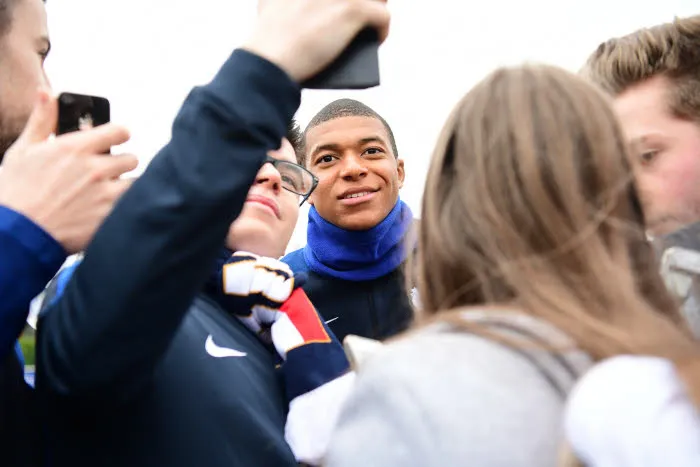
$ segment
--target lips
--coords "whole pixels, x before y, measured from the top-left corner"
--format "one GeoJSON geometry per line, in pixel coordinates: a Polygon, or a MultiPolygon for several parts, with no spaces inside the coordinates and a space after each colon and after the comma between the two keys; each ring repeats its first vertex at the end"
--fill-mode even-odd
{"type": "Polygon", "coordinates": [[[272,210],[276,217],[280,218],[280,212],[278,204],[272,199],[264,196],[258,195],[249,195],[246,202],[258,203],[268,207],[272,210]]]}
{"type": "Polygon", "coordinates": [[[378,189],[374,189],[365,187],[361,187],[353,189],[347,190],[337,198],[341,200],[359,198],[369,195],[378,191],[378,189]]]}

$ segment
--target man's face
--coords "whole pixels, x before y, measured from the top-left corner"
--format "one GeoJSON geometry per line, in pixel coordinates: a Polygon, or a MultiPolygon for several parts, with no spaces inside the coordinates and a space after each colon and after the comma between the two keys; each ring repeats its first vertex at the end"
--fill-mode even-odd
{"type": "Polygon", "coordinates": [[[349,116],[334,119],[315,126],[307,131],[305,138],[307,168],[318,177],[319,183],[310,200],[322,218],[339,227],[349,230],[367,230],[377,225],[385,218],[395,205],[404,180],[404,163],[393,154],[388,134],[382,122],[376,118],[349,116]]]}
{"type": "MultiPolygon", "coordinates": [[[[247,200],[240,215],[232,224],[229,230],[226,243],[227,247],[235,251],[244,251],[264,256],[276,258],[283,255],[295,227],[298,218],[300,197],[282,188],[281,174],[270,163],[266,163],[259,171],[254,182],[249,191],[247,200]]],[[[283,139],[280,149],[269,152],[271,157],[296,163],[295,151],[287,139],[283,139]]]]}
{"type": "Polygon", "coordinates": [[[663,235],[690,223],[700,220],[700,127],[697,123],[677,118],[669,110],[667,94],[671,84],[665,77],[655,77],[630,88],[615,99],[614,106],[631,146],[632,163],[645,214],[648,230],[654,235],[663,235]]]}
{"type": "Polygon", "coordinates": [[[12,20],[8,33],[0,39],[0,155],[2,155],[17,138],[24,128],[35,102],[38,88],[49,86],[44,70],[43,65],[50,46],[45,8],[42,0],[19,0],[12,10],[12,20]]]}

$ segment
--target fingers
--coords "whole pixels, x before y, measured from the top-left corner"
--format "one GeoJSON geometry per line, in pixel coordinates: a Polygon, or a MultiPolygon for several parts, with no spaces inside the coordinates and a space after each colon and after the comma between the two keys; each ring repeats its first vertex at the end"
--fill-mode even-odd
{"type": "Polygon", "coordinates": [[[112,179],[117,178],[126,173],[136,169],[138,165],[138,161],[137,157],[131,154],[120,154],[122,155],[108,156],[102,155],[98,156],[99,163],[103,166],[102,175],[106,178],[112,179]]]}
{"type": "Polygon", "coordinates": [[[355,2],[359,12],[365,24],[375,28],[378,32],[380,43],[382,43],[388,37],[390,24],[390,14],[388,9],[386,0],[360,0],[355,2]]]}
{"type": "Polygon", "coordinates": [[[55,131],[58,115],[58,106],[56,98],[48,93],[46,89],[39,89],[37,93],[36,103],[24,129],[18,140],[25,144],[35,143],[45,141],[55,131]]]}
{"type": "Polygon", "coordinates": [[[268,257],[259,257],[257,261],[257,268],[264,269],[275,273],[282,276],[286,279],[293,277],[292,269],[285,263],[277,259],[268,257]]]}
{"type": "Polygon", "coordinates": [[[115,124],[110,123],[90,129],[74,132],[59,136],[54,143],[63,147],[79,147],[87,153],[93,153],[101,154],[108,153],[111,147],[120,145],[128,141],[130,137],[129,133],[127,129],[115,124]]]}
{"type": "Polygon", "coordinates": [[[114,191],[114,198],[117,199],[121,197],[131,186],[136,179],[119,179],[113,181],[111,185],[114,191]]]}

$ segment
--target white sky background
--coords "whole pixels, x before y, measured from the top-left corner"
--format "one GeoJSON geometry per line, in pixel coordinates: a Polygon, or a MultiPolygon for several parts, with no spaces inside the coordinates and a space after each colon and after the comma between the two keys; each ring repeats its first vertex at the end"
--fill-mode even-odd
{"type": "MultiPolygon", "coordinates": [[[[304,91],[297,118],[303,127],[326,103],[343,96],[361,100],[383,115],[393,128],[402,158],[406,161],[407,180],[401,196],[419,216],[422,189],[431,151],[441,127],[454,104],[472,86],[497,66],[529,61],[548,62],[576,71],[601,40],[700,11],[697,0],[495,0],[474,2],[458,0],[390,0],[393,21],[391,35],[380,51],[382,86],[366,91],[304,91]]],[[[132,131],[132,140],[122,148],[139,156],[142,170],[154,154],[169,140],[171,124],[182,101],[193,86],[208,82],[233,49],[246,41],[256,14],[256,0],[48,0],[47,6],[53,50],[45,66],[55,90],[102,95],[111,100],[113,121],[126,125],[132,131]]],[[[304,209],[290,248],[305,244],[306,213],[304,209]]]]}

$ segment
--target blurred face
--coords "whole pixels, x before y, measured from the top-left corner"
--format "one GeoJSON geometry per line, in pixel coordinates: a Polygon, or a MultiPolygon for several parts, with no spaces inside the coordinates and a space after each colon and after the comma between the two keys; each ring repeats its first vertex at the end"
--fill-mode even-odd
{"type": "MultiPolygon", "coordinates": [[[[231,226],[227,237],[226,246],[235,251],[246,251],[259,255],[277,258],[283,255],[295,227],[298,216],[300,197],[282,188],[281,176],[271,163],[266,163],[259,171],[255,181],[249,191],[247,200],[240,215],[231,226]]],[[[283,139],[281,149],[268,153],[271,157],[296,163],[295,151],[287,139],[283,139]]]]}
{"type": "Polygon", "coordinates": [[[697,123],[677,118],[669,111],[667,95],[671,83],[661,76],[643,82],[627,90],[615,99],[614,106],[632,149],[632,161],[649,232],[655,235],[663,235],[690,223],[700,220],[700,127],[697,123]]]}
{"type": "Polygon", "coordinates": [[[12,19],[10,29],[5,37],[0,38],[0,154],[3,154],[16,139],[24,128],[35,102],[38,88],[49,86],[43,67],[44,61],[50,49],[46,14],[44,4],[41,0],[19,0],[12,10],[12,19]]]}
{"type": "Polygon", "coordinates": [[[310,129],[305,135],[306,159],[307,168],[319,178],[319,184],[309,200],[324,219],[337,226],[349,230],[368,230],[383,221],[396,203],[404,180],[404,163],[393,154],[388,134],[382,122],[376,118],[351,116],[333,119],[310,129]]]}

